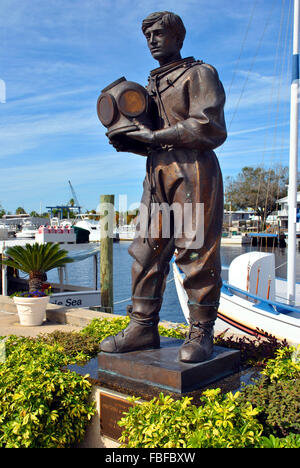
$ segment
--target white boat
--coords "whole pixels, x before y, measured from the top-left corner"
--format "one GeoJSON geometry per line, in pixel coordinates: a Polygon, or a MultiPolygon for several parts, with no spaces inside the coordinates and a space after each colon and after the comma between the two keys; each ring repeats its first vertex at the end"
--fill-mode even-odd
{"type": "MultiPolygon", "coordinates": [[[[221,289],[220,303],[218,311],[218,318],[246,334],[264,336],[270,334],[279,339],[285,339],[291,343],[300,343],[300,297],[300,283],[296,284],[296,306],[286,305],[286,290],[287,284],[286,280],[275,277],[275,265],[274,254],[258,252],[251,252],[239,256],[232,261],[229,268],[222,268],[223,285],[221,289]]],[[[189,317],[188,298],[183,285],[184,275],[173,261],[173,269],[176,288],[182,310],[187,322],[189,317]]]]}
{"type": "MultiPolygon", "coordinates": [[[[89,218],[89,215],[76,215],[79,216],[79,220],[75,221],[74,225],[89,232],[89,242],[101,242],[101,227],[100,222],[89,218]]],[[[115,228],[113,231],[113,237],[115,241],[122,240],[131,240],[134,238],[135,228],[133,229],[131,225],[126,226],[122,226],[122,228],[115,228]]]]}
{"type": "Polygon", "coordinates": [[[21,231],[17,232],[16,231],[15,237],[20,238],[35,238],[35,235],[38,231],[37,227],[27,220],[26,219],[23,223],[21,231]]]}
{"type": "Polygon", "coordinates": [[[247,245],[251,244],[251,238],[246,234],[237,234],[227,233],[223,233],[222,236],[221,241],[221,245],[247,245]]]}
{"type": "MultiPolygon", "coordinates": [[[[246,333],[263,336],[272,335],[280,339],[286,339],[289,343],[296,344],[300,343],[300,284],[296,282],[296,231],[297,219],[296,215],[297,203],[298,123],[299,61],[299,0],[294,0],[294,35],[293,54],[294,58],[293,77],[291,87],[290,144],[288,205],[288,247],[287,280],[275,277],[275,259],[274,254],[259,252],[252,252],[241,255],[234,259],[227,270],[223,269],[223,275],[227,272],[227,276],[223,282],[218,313],[220,319],[246,333]]],[[[176,287],[183,313],[187,321],[189,316],[188,303],[188,298],[183,286],[184,276],[175,263],[176,257],[174,257],[173,268],[176,287]]]]}
{"type": "Polygon", "coordinates": [[[100,242],[101,240],[101,232],[100,225],[99,221],[93,220],[89,218],[89,217],[85,215],[81,215],[81,217],[79,221],[75,221],[74,225],[89,232],[89,242],[100,242]]]}
{"type": "Polygon", "coordinates": [[[42,244],[49,242],[57,243],[62,244],[76,244],[76,235],[73,228],[69,225],[61,226],[54,226],[40,226],[37,233],[35,235],[35,239],[37,243],[42,244]]]}

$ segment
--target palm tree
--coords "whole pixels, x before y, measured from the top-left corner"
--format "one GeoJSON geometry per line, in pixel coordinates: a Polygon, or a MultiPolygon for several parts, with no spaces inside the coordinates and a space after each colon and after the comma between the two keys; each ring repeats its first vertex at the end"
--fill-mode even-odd
{"type": "Polygon", "coordinates": [[[21,246],[15,246],[7,248],[4,255],[9,258],[2,259],[1,263],[29,274],[29,291],[41,290],[43,283],[47,280],[46,272],[54,268],[61,267],[67,263],[73,262],[73,259],[68,257],[68,252],[60,248],[59,244],[48,243],[42,244],[35,243],[32,245],[27,243],[25,247],[21,246]]]}

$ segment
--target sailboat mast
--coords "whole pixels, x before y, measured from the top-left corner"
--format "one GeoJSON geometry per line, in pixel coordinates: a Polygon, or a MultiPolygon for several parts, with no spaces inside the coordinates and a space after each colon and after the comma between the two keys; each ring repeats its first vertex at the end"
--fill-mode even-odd
{"type": "Polygon", "coordinates": [[[297,185],[298,163],[298,122],[299,112],[298,108],[299,78],[299,0],[294,0],[294,20],[293,43],[293,67],[291,89],[290,127],[290,144],[289,167],[288,211],[288,240],[287,295],[288,304],[295,304],[296,268],[296,223],[297,201],[297,185]]]}

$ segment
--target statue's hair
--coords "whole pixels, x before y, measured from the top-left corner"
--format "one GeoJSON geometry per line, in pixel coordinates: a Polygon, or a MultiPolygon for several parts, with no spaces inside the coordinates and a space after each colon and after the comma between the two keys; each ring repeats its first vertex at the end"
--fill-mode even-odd
{"type": "Polygon", "coordinates": [[[162,25],[168,29],[172,30],[175,36],[177,36],[181,43],[181,48],[185,38],[186,30],[181,18],[177,15],[171,12],[167,11],[161,12],[155,12],[151,14],[143,20],[142,25],[142,30],[145,35],[147,27],[148,28],[160,20],[161,25],[162,25]]]}

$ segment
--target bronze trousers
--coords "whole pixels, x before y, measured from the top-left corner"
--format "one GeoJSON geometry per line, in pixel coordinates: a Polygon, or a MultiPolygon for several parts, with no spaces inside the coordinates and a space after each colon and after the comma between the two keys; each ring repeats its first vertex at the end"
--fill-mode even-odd
{"type": "Polygon", "coordinates": [[[215,152],[184,149],[175,149],[170,151],[153,152],[147,161],[147,172],[144,182],[144,188],[135,238],[128,251],[134,259],[132,267],[132,293],[134,309],[134,299],[147,298],[148,300],[162,298],[165,288],[167,276],[169,272],[169,264],[175,251],[176,263],[185,275],[184,284],[190,304],[201,306],[204,321],[215,319],[222,284],[221,275],[220,246],[223,216],[223,185],[221,172],[215,152]]]}

